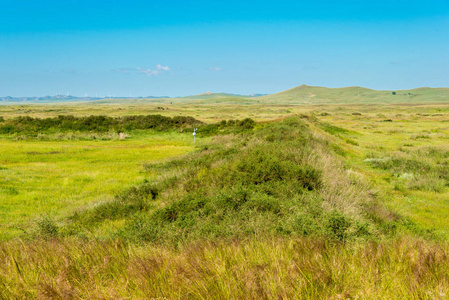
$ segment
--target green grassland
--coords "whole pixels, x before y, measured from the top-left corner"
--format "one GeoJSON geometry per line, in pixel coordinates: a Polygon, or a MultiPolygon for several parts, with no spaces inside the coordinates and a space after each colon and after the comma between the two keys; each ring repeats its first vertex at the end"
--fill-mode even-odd
{"type": "Polygon", "coordinates": [[[448,109],[444,106],[424,106],[422,107],[383,107],[376,109],[361,107],[322,117],[319,119],[352,131],[347,133],[334,133],[332,134],[351,149],[347,161],[348,165],[373,183],[381,191],[383,202],[392,210],[435,232],[447,237],[449,232],[449,226],[447,210],[449,197],[447,168],[449,149],[448,145],[449,131],[448,123],[449,119],[448,109]]]}
{"type": "Polygon", "coordinates": [[[56,135],[42,136],[38,139],[15,139],[8,137],[0,139],[0,146],[2,150],[0,154],[0,227],[0,238],[6,238],[21,234],[29,228],[28,222],[41,215],[57,216],[66,215],[74,210],[84,206],[111,200],[115,194],[126,188],[143,180],[145,176],[142,172],[142,163],[160,161],[189,152],[193,149],[190,135],[150,132],[131,132],[126,139],[121,140],[117,134],[93,134],[80,136],[78,140],[73,140],[73,136],[56,135]]]}
{"type": "Polygon", "coordinates": [[[376,91],[359,88],[331,89],[302,86],[279,94],[249,98],[226,94],[205,94],[182,99],[116,100],[79,104],[0,106],[0,114],[9,125],[18,116],[39,117],[106,115],[114,118],[135,115],[158,114],[169,117],[190,116],[206,123],[198,125],[197,143],[193,144],[190,126],[169,129],[125,130],[126,139],[119,139],[117,131],[48,131],[37,134],[9,133],[0,135],[0,214],[1,232],[0,255],[0,298],[99,299],[107,298],[226,299],[446,299],[449,294],[449,145],[449,108],[445,89],[421,89],[405,91],[376,91]],[[228,122],[249,117],[256,121],[228,122]]]}

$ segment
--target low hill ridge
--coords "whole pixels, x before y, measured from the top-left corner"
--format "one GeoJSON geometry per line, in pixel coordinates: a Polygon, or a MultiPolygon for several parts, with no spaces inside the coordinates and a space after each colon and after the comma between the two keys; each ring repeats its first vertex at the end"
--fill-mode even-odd
{"type": "Polygon", "coordinates": [[[257,98],[261,103],[292,104],[355,104],[394,103],[442,103],[449,102],[449,88],[432,88],[426,87],[407,90],[396,90],[392,91],[386,90],[375,90],[357,86],[334,88],[302,85],[277,93],[257,98]]]}
{"type": "Polygon", "coordinates": [[[204,92],[206,93],[202,93],[195,95],[183,97],[180,98],[187,99],[199,100],[202,99],[212,99],[219,98],[230,97],[245,98],[246,96],[228,93],[220,93],[204,92]]]}

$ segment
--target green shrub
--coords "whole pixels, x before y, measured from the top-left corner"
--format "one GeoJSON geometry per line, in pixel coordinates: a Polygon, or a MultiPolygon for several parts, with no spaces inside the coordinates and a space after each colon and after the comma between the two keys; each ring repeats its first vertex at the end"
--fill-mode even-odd
{"type": "Polygon", "coordinates": [[[382,158],[371,158],[364,160],[369,163],[374,167],[388,171],[390,171],[396,181],[394,184],[396,190],[404,190],[405,188],[417,190],[443,192],[449,184],[449,171],[447,167],[437,162],[445,159],[448,154],[446,150],[442,149],[426,148],[420,148],[409,153],[406,157],[398,156],[382,158]]]}
{"type": "Polygon", "coordinates": [[[351,139],[347,138],[346,140],[345,138],[345,142],[352,145],[359,146],[359,144],[355,141],[351,139]]]}
{"type": "Polygon", "coordinates": [[[337,211],[333,211],[328,217],[326,226],[332,238],[334,238],[340,241],[344,241],[347,237],[347,231],[351,224],[351,222],[341,213],[337,211]]]}
{"type": "Polygon", "coordinates": [[[101,222],[105,220],[113,220],[126,217],[142,211],[146,211],[153,207],[151,203],[158,196],[159,190],[150,184],[145,183],[136,187],[132,187],[115,197],[113,201],[102,203],[88,210],[75,213],[72,217],[72,221],[80,222],[86,225],[91,225],[97,222],[101,222]]]}
{"type": "Polygon", "coordinates": [[[191,117],[183,116],[176,116],[172,118],[159,115],[140,115],[120,117],[115,118],[104,116],[98,116],[78,117],[61,115],[53,118],[33,118],[28,116],[24,117],[18,117],[4,122],[0,127],[0,134],[33,134],[45,132],[107,132],[111,131],[118,132],[133,130],[140,130],[151,129],[165,131],[172,129],[186,128],[200,125],[203,123],[191,117]]]}
{"type": "Polygon", "coordinates": [[[135,243],[152,242],[157,242],[161,237],[161,231],[160,227],[157,223],[153,222],[146,216],[141,214],[134,215],[126,224],[125,227],[120,230],[116,234],[117,236],[131,241],[135,243]]]}
{"type": "Polygon", "coordinates": [[[58,237],[59,233],[59,228],[56,224],[55,221],[46,216],[42,216],[40,220],[38,220],[36,224],[37,226],[37,235],[45,239],[55,238],[58,237]]]}
{"type": "Polygon", "coordinates": [[[317,217],[309,213],[299,213],[295,215],[294,219],[294,223],[293,227],[294,231],[304,236],[315,235],[321,235],[323,230],[322,225],[318,220],[317,217]]]}
{"type": "Polygon", "coordinates": [[[239,160],[236,166],[241,180],[247,184],[260,184],[269,181],[294,181],[303,187],[309,190],[318,189],[321,185],[321,174],[319,171],[308,165],[303,165],[295,161],[295,156],[284,153],[281,149],[274,147],[268,147],[264,147],[256,148],[249,152],[245,153],[244,159],[239,160]]]}
{"type": "Polygon", "coordinates": [[[237,122],[237,126],[243,129],[253,129],[256,124],[255,121],[250,118],[245,118],[245,119],[238,121],[237,122]]]}
{"type": "Polygon", "coordinates": [[[350,131],[346,129],[333,125],[330,124],[325,122],[321,122],[319,125],[321,129],[322,129],[328,133],[333,134],[331,135],[342,134],[350,133],[350,131]]]}

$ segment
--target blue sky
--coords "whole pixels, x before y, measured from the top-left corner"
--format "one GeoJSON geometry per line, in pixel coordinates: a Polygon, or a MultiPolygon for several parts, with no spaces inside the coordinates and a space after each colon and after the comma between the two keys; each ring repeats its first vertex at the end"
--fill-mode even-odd
{"type": "Polygon", "coordinates": [[[286,1],[259,1],[139,0],[117,1],[74,0],[56,1],[45,0],[11,1],[0,0],[0,96],[42,96],[68,92],[73,95],[158,96],[162,95],[175,96],[191,95],[208,91],[246,94],[278,92],[302,84],[332,87],[355,86],[392,90],[414,88],[423,86],[449,87],[449,0],[409,1],[396,0],[360,1],[286,1]]]}

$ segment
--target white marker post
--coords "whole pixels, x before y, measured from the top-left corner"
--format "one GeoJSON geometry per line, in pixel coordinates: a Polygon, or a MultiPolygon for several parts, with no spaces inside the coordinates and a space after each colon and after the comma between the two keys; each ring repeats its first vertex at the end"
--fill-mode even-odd
{"type": "Polygon", "coordinates": [[[194,144],[195,142],[195,140],[197,128],[195,128],[193,132],[194,140],[194,144]]]}

